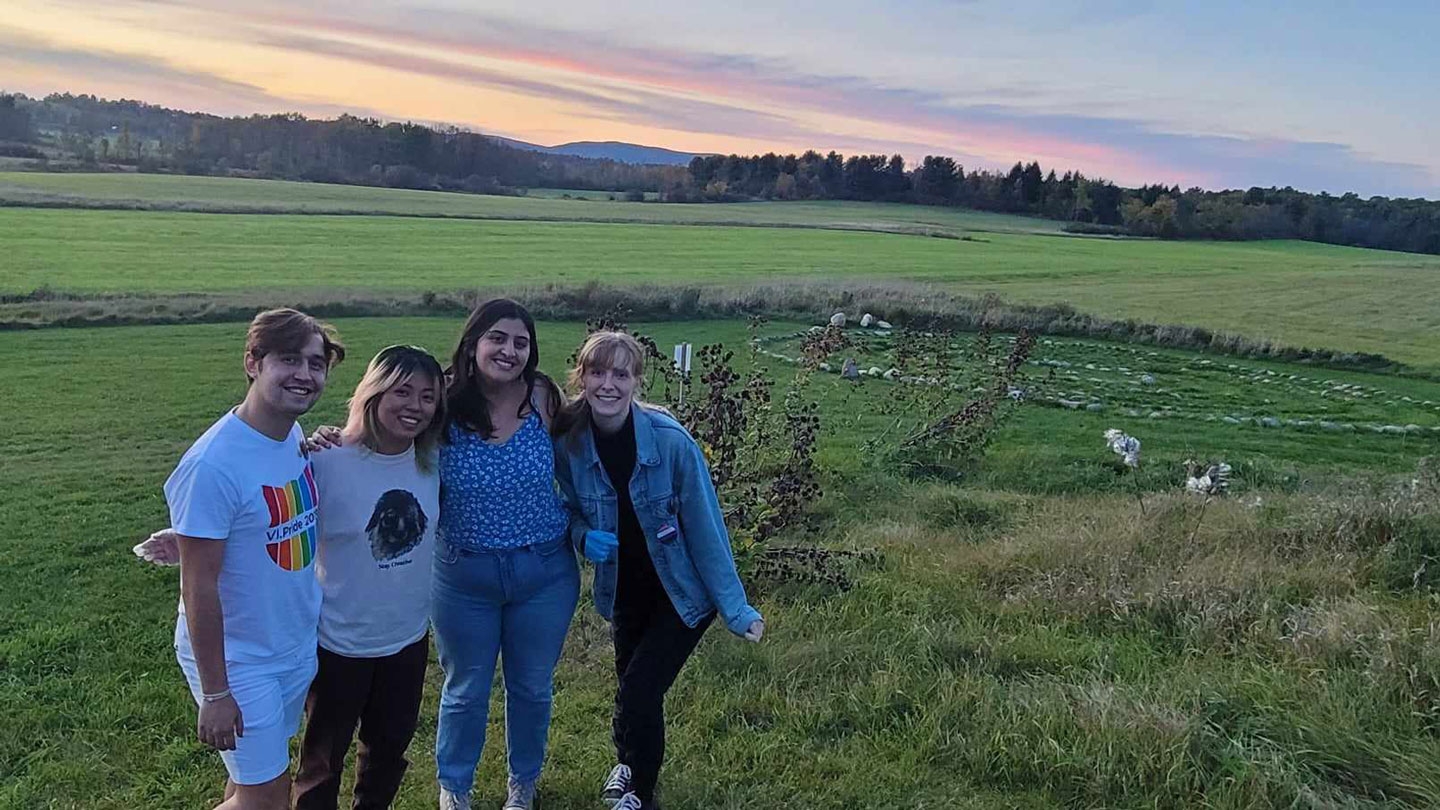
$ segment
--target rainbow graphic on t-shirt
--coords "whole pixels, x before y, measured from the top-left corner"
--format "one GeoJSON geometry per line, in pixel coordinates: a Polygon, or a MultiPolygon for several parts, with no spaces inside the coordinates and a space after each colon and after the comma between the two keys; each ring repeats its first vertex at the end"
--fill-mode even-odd
{"type": "Polygon", "coordinates": [[[318,495],[311,467],[307,464],[303,475],[282,487],[262,486],[262,493],[270,514],[269,526],[272,530],[281,527],[293,528],[294,532],[283,538],[267,543],[266,550],[271,559],[285,571],[300,571],[310,565],[315,555],[317,530],[313,519],[290,527],[291,522],[312,512],[318,504],[318,495]]]}

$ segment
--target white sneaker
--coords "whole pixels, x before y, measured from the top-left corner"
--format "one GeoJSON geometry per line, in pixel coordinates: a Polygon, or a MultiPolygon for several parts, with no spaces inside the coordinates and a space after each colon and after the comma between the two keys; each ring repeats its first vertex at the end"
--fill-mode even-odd
{"type": "Polygon", "coordinates": [[[471,810],[471,804],[469,792],[462,794],[458,793],[454,793],[441,786],[439,797],[439,806],[440,810],[471,810]]]}
{"type": "Polygon", "coordinates": [[[644,810],[642,802],[634,792],[626,792],[613,806],[612,810],[644,810]]]}
{"type": "Polygon", "coordinates": [[[610,773],[603,787],[601,796],[603,801],[613,808],[625,794],[630,793],[632,782],[632,772],[628,765],[617,764],[610,773]]]}
{"type": "Polygon", "coordinates": [[[510,778],[508,782],[508,797],[501,810],[533,810],[536,794],[536,782],[522,783],[510,778]]]}

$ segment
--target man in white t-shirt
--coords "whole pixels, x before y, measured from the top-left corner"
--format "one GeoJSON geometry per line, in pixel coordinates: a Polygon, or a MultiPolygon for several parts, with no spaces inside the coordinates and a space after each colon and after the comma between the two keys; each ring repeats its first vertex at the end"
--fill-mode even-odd
{"type": "Polygon", "coordinates": [[[306,693],[316,667],[316,635],[322,596],[314,574],[318,495],[297,418],[316,404],[330,371],[344,356],[344,349],[329,326],[290,308],[259,313],[248,328],[243,367],[250,382],[245,399],[211,426],[185,454],[164,487],[180,550],[181,598],[175,634],[176,654],[198,705],[197,733],[201,741],[219,750],[229,775],[224,799],[216,810],[284,809],[289,803],[288,744],[298,728],[306,693]]]}

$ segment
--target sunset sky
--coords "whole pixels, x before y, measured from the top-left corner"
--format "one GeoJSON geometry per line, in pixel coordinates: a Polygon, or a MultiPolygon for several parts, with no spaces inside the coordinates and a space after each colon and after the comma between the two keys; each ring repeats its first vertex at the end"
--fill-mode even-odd
{"type": "Polygon", "coordinates": [[[326,117],[342,112],[456,125],[545,144],[577,140],[619,140],[697,152],[827,151],[951,155],[967,168],[1006,168],[1018,159],[1133,184],[1156,182],[1209,188],[1288,185],[1307,190],[1440,198],[1440,1],[1181,2],[921,0],[899,3],[799,0],[732,0],[722,3],[544,0],[280,3],[209,0],[0,0],[0,89],[34,95],[67,90],[225,114],[291,111],[326,117]]]}

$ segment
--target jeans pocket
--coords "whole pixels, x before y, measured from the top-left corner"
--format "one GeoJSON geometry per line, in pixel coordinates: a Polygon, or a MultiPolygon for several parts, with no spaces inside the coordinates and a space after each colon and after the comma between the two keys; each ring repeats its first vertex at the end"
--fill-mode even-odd
{"type": "Polygon", "coordinates": [[[436,561],[445,565],[453,565],[458,561],[460,554],[458,548],[447,542],[441,542],[436,545],[435,557],[436,561]]]}

